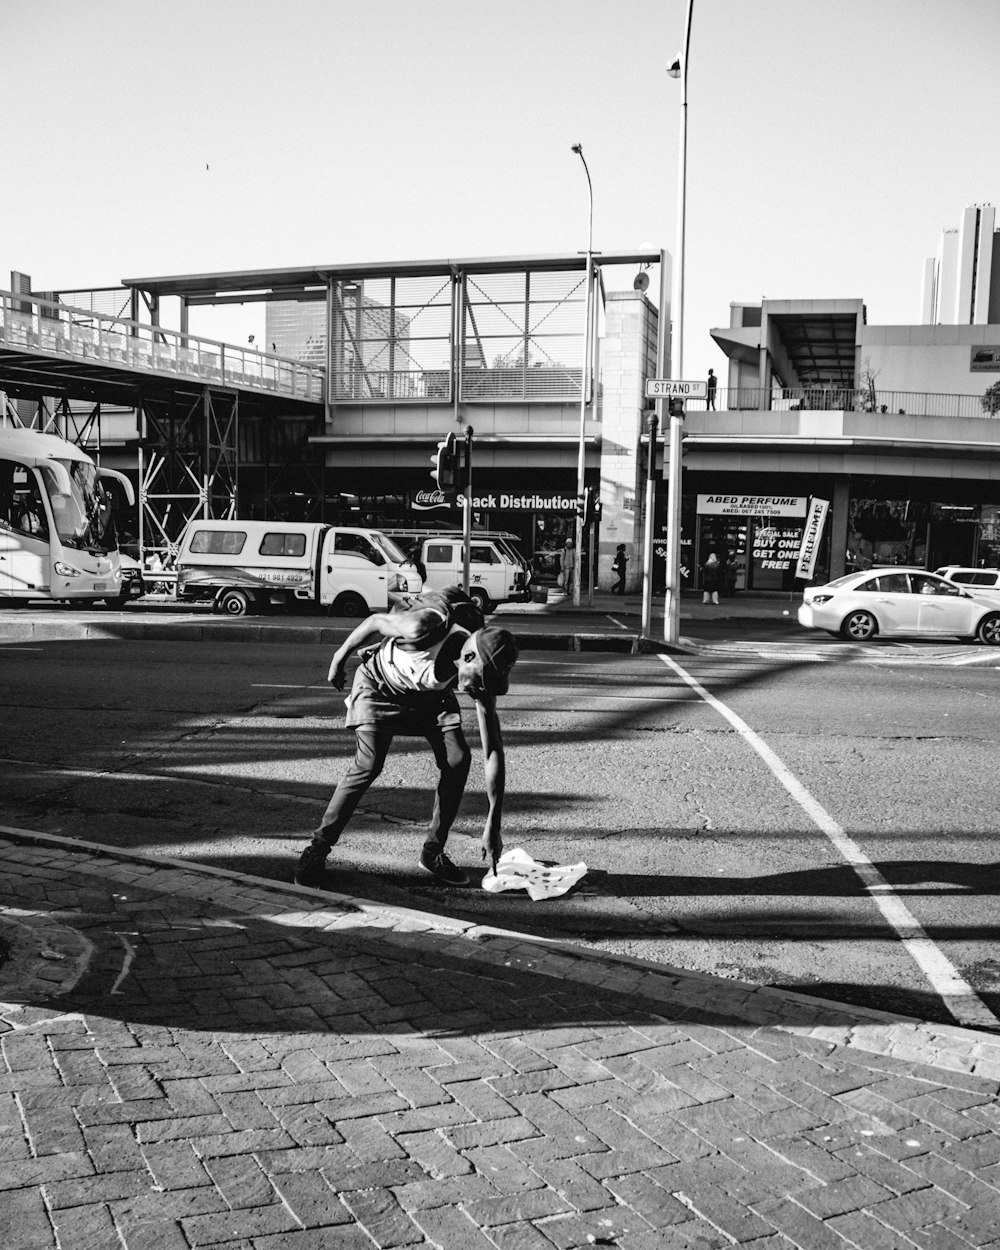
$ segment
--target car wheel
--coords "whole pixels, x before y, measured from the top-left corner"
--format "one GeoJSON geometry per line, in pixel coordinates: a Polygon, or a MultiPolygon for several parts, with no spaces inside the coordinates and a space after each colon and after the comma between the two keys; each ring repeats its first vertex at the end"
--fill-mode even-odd
{"type": "Polygon", "coordinates": [[[1000,645],[1000,614],[995,613],[985,616],[979,623],[976,633],[977,638],[984,644],[994,646],[1000,645]]]}
{"type": "Polygon", "coordinates": [[[216,609],[220,614],[235,618],[247,616],[251,610],[252,600],[246,592],[236,589],[224,591],[217,601],[216,609]]]}
{"type": "Polygon", "coordinates": [[[870,613],[862,610],[850,612],[841,624],[840,633],[843,638],[853,641],[868,641],[879,631],[876,620],[870,613]]]}
{"type": "Polygon", "coordinates": [[[469,593],[471,598],[475,600],[480,609],[484,615],[491,613],[495,606],[488,594],[483,588],[477,586],[471,587],[469,593]]]}
{"type": "Polygon", "coordinates": [[[369,614],[368,606],[365,600],[359,595],[353,592],[346,592],[337,597],[332,606],[331,614],[351,618],[359,618],[369,614]]]}

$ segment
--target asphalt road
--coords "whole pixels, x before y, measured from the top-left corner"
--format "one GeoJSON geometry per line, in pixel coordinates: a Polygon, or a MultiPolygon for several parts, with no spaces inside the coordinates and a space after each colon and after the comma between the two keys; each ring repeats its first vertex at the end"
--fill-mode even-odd
{"type": "MultiPolygon", "coordinates": [[[[424,743],[402,739],[337,851],[330,888],[530,932],[571,939],[665,963],[940,1020],[1000,1028],[1000,918],[995,757],[998,724],[997,655],[984,648],[919,644],[856,648],[779,623],[698,628],[708,644],[689,656],[524,651],[502,713],[509,762],[504,841],[548,862],[588,864],[587,876],[572,896],[534,904],[524,895],[440,889],[419,879],[414,868],[433,783],[424,743]]],[[[339,696],[324,684],[329,650],[313,645],[92,641],[9,641],[0,646],[1,822],[285,879],[352,748],[339,696]]],[[[476,866],[485,800],[477,761],[450,849],[458,862],[476,866]]]]}

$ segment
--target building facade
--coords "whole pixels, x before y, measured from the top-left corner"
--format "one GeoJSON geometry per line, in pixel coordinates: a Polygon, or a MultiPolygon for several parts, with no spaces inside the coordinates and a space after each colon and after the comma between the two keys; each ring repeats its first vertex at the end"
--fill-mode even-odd
{"type": "Polygon", "coordinates": [[[809,501],[822,498],[829,506],[814,577],[822,579],[874,564],[1000,564],[1000,404],[991,389],[1000,379],[1000,325],[985,322],[918,326],[869,326],[862,300],[814,301],[763,300],[759,305],[732,305],[730,326],[711,333],[729,359],[728,386],[719,392],[716,412],[691,411],[686,422],[684,484],[684,548],[692,586],[710,549],[730,564],[734,589],[794,591],[804,583],[794,575],[809,501]]]}

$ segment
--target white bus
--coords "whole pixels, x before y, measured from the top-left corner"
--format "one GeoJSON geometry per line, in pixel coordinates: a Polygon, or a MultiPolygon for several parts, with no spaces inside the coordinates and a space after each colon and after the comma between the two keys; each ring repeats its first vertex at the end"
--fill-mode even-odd
{"type": "Polygon", "coordinates": [[[56,436],[25,428],[4,426],[0,428],[0,606],[16,606],[36,599],[119,605],[129,598],[129,582],[122,582],[116,530],[101,477],[112,477],[121,482],[130,505],[136,502],[132,485],[122,473],[97,467],[87,452],[56,436]]]}

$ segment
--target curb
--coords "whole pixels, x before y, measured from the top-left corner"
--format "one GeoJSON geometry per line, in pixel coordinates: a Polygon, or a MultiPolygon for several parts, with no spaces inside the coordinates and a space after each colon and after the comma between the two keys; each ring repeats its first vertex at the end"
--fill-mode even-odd
{"type": "Polygon", "coordinates": [[[694,972],[637,958],[595,952],[574,944],[448,918],[420,911],[274,881],[235,871],[2,825],[0,837],[10,843],[78,855],[82,853],[111,861],[107,875],[155,890],[154,873],[171,872],[170,892],[198,896],[234,912],[263,908],[270,922],[329,930],[361,927],[382,929],[385,942],[404,948],[406,958],[413,958],[413,947],[446,939],[450,954],[483,960],[559,979],[570,979],[593,989],[636,997],[669,1010],[679,1020],[693,1009],[725,1018],[734,1028],[773,1028],[793,1036],[816,1039],[831,1047],[843,1046],[969,1076],[971,1082],[1000,1081],[1000,1034],[926,1022],[918,1019],[694,972]],[[221,886],[227,891],[224,900],[212,893],[221,886]]]}
{"type": "MultiPolygon", "coordinates": [[[[221,620],[202,622],[195,620],[163,621],[150,620],[94,622],[37,619],[0,621],[0,642],[56,642],[80,640],[160,642],[268,643],[338,645],[349,625],[244,624],[221,620]]],[[[541,650],[638,654],[657,653],[690,654],[693,648],[687,644],[669,644],[625,630],[614,632],[569,629],[552,633],[515,628],[511,629],[521,650],[541,650]]]]}

